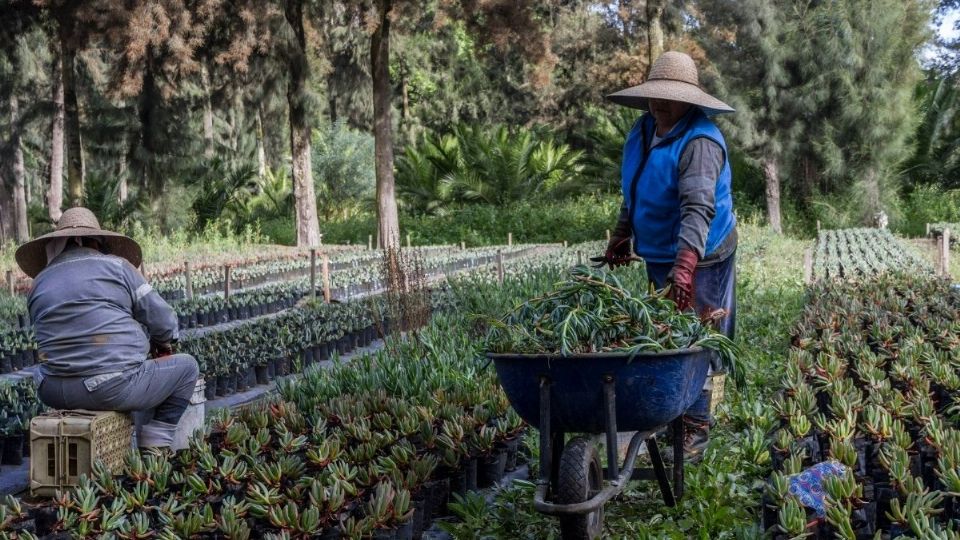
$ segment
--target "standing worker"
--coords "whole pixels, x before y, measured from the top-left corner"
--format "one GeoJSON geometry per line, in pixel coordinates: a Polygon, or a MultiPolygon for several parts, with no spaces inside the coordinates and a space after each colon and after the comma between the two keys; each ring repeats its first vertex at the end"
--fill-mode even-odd
{"type": "Polygon", "coordinates": [[[153,411],[153,417],[139,429],[138,443],[141,448],[163,448],[171,445],[178,422],[188,406],[199,375],[197,361],[187,354],[170,354],[172,345],[178,338],[178,322],[174,311],[145,280],[137,269],[142,259],[141,248],[135,241],[121,234],[101,229],[97,217],[87,208],[75,207],[64,211],[55,231],[19,246],[15,254],[18,265],[34,282],[28,298],[28,307],[38,343],[39,364],[36,378],[40,400],[52,408],[131,412],[153,411]],[[151,349],[157,358],[148,359],[151,349]]]}
{"type": "MultiPolygon", "coordinates": [[[[703,317],[723,309],[726,314],[716,322],[718,329],[732,340],[735,326],[735,253],[737,246],[737,233],[731,193],[731,169],[723,136],[709,115],[733,112],[732,108],[703,91],[699,86],[698,71],[691,57],[681,52],[664,52],[656,61],[645,83],[609,95],[608,99],[620,105],[649,111],[635,123],[625,142],[621,169],[623,201],[618,222],[607,248],[606,259],[613,266],[630,264],[630,238],[636,255],[644,259],[649,280],[659,290],[670,284],[669,295],[681,310],[693,309],[703,317]]],[[[709,380],[700,397],[684,414],[685,448],[688,453],[698,453],[705,445],[709,436],[711,387],[709,380]]]]}

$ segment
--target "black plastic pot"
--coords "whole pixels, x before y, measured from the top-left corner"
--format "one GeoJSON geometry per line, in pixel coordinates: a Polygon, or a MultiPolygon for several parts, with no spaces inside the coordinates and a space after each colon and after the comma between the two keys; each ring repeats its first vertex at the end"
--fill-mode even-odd
{"type": "Polygon", "coordinates": [[[23,462],[23,433],[18,433],[5,436],[2,455],[2,461],[0,461],[3,465],[20,466],[23,462]]]}
{"type": "Polygon", "coordinates": [[[302,351],[301,357],[302,367],[304,369],[314,363],[314,352],[312,347],[308,347],[302,351]]]}
{"type": "Polygon", "coordinates": [[[221,397],[228,395],[229,389],[229,381],[227,375],[219,375],[216,379],[216,396],[221,397]]]}
{"type": "Polygon", "coordinates": [[[23,368],[22,361],[22,356],[20,351],[14,350],[10,355],[12,369],[15,371],[23,368]]]}
{"type": "Polygon", "coordinates": [[[0,357],[0,373],[9,373],[13,371],[12,358],[7,354],[2,354],[0,357]]]}
{"type": "Polygon", "coordinates": [[[466,487],[467,491],[476,491],[478,488],[478,472],[479,464],[477,458],[470,458],[467,462],[465,467],[466,473],[466,487]]]}
{"type": "Polygon", "coordinates": [[[520,441],[520,437],[515,435],[511,438],[503,440],[498,446],[505,451],[505,458],[504,471],[509,473],[517,469],[517,460],[520,441]]]}
{"type": "Polygon", "coordinates": [[[205,380],[205,387],[204,394],[207,401],[214,400],[218,394],[217,395],[218,383],[218,377],[207,377],[205,380]]]}
{"type": "Polygon", "coordinates": [[[273,381],[276,377],[276,362],[273,360],[269,360],[266,365],[268,381],[273,381]]]}
{"type": "Polygon", "coordinates": [[[424,530],[424,516],[425,500],[422,494],[413,498],[411,504],[414,511],[411,520],[413,528],[413,538],[421,538],[424,530]]]}
{"type": "Polygon", "coordinates": [[[467,492],[467,473],[464,467],[459,470],[452,472],[449,478],[450,491],[451,495],[457,494],[461,496],[465,496],[467,492]]]}
{"type": "Polygon", "coordinates": [[[228,393],[231,395],[237,393],[238,375],[234,373],[228,376],[228,393]]]}
{"type": "Polygon", "coordinates": [[[346,342],[344,338],[339,338],[336,343],[336,349],[338,354],[342,356],[347,354],[347,346],[346,342]]]}
{"type": "Polygon", "coordinates": [[[325,345],[317,344],[312,347],[314,360],[315,364],[326,360],[325,356],[326,354],[325,345]]]}
{"type": "Polygon", "coordinates": [[[237,381],[236,384],[236,388],[237,392],[242,392],[246,391],[249,387],[248,379],[247,374],[245,370],[239,374],[235,376],[237,381]]]}
{"type": "Polygon", "coordinates": [[[478,461],[478,470],[477,487],[481,489],[493,486],[503,477],[506,460],[506,455],[505,451],[495,451],[488,456],[481,457],[478,461]]]}
{"type": "Polygon", "coordinates": [[[255,377],[257,385],[267,385],[270,381],[268,366],[266,364],[261,366],[255,366],[255,377]]]}

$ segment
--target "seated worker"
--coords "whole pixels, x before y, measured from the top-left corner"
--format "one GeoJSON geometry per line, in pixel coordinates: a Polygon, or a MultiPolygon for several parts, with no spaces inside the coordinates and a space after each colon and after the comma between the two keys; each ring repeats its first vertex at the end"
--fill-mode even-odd
{"type": "Polygon", "coordinates": [[[186,354],[171,354],[171,344],[178,339],[178,322],[174,311],[151,287],[137,269],[142,261],[141,248],[135,241],[121,234],[100,229],[96,216],[87,208],[75,207],[64,212],[55,231],[19,246],[15,255],[19,267],[34,280],[28,299],[28,308],[37,339],[40,364],[36,376],[40,400],[52,408],[129,412],[154,410],[153,418],[140,429],[138,443],[141,448],[170,447],[178,423],[189,404],[199,373],[196,359],[186,354]],[[150,348],[164,356],[148,360],[150,348]]]}

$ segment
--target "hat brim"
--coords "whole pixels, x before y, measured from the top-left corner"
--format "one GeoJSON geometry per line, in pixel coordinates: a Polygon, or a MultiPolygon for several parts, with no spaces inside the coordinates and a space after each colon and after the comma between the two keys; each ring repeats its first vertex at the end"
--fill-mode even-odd
{"type": "Polygon", "coordinates": [[[109,254],[121,257],[128,261],[135,267],[139,267],[142,262],[142,249],[133,239],[119,233],[94,228],[74,227],[52,232],[21,245],[15,252],[15,258],[21,270],[31,278],[35,278],[47,265],[46,244],[53,239],[64,237],[98,237],[104,245],[109,254]]]}
{"type": "Polygon", "coordinates": [[[720,100],[708,94],[695,85],[680,81],[656,79],[658,80],[649,80],[639,85],[616,92],[607,96],[608,100],[617,104],[636,109],[649,110],[648,100],[652,98],[689,103],[702,109],[706,115],[711,115],[736,112],[733,108],[720,100]]]}

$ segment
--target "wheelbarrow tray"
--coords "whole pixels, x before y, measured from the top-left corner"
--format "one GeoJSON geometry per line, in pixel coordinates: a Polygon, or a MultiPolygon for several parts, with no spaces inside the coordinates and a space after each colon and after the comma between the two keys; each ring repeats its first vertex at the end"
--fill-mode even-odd
{"type": "Polygon", "coordinates": [[[677,418],[699,398],[714,351],[698,347],[654,353],[597,353],[566,356],[538,354],[487,354],[493,361],[501,384],[514,409],[528,424],[540,426],[540,385],[543,377],[550,382],[551,430],[570,433],[601,433],[605,432],[604,401],[604,383],[612,379],[615,385],[616,426],[618,431],[647,431],[664,425],[677,418]]]}

